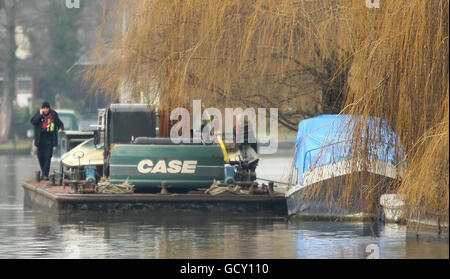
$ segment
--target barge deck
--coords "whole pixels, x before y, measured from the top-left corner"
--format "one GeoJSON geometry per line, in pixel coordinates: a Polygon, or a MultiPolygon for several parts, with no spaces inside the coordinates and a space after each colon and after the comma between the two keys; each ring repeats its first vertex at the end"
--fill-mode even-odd
{"type": "Polygon", "coordinates": [[[284,194],[275,192],[268,195],[211,195],[205,194],[201,191],[197,191],[184,194],[166,194],[144,193],[122,194],[73,194],[70,187],[58,186],[52,186],[49,181],[27,181],[23,183],[24,193],[24,205],[30,208],[51,211],[60,214],[67,214],[89,212],[98,212],[115,214],[120,213],[144,213],[152,215],[187,213],[204,213],[217,215],[230,214],[248,214],[278,216],[287,216],[287,209],[286,200],[284,194]]]}

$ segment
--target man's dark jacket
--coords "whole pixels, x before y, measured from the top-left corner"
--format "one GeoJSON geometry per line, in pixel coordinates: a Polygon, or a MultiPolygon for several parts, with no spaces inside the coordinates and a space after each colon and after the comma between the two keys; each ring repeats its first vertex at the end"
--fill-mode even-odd
{"type": "MultiPolygon", "coordinates": [[[[35,146],[39,146],[39,143],[43,132],[44,132],[42,128],[41,127],[41,122],[42,116],[39,111],[32,117],[31,122],[34,127],[34,142],[35,146]]],[[[62,121],[60,119],[57,113],[57,112],[52,109],[51,108],[49,113],[52,115],[53,123],[54,121],[55,128],[53,132],[50,132],[52,137],[52,144],[53,146],[57,146],[58,142],[57,134],[59,129],[63,129],[64,131],[64,125],[62,121]]]]}

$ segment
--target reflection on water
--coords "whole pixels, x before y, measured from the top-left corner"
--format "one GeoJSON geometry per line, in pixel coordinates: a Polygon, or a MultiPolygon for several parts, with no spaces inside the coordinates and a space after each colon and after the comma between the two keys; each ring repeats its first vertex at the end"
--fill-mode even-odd
{"type": "MultiPolygon", "coordinates": [[[[355,223],[298,221],[284,218],[272,218],[237,216],[138,216],[109,216],[96,214],[61,216],[24,209],[22,182],[33,177],[33,171],[39,169],[35,159],[31,157],[14,157],[0,156],[0,236],[0,258],[201,258],[364,258],[368,255],[365,251],[368,244],[378,244],[380,258],[449,258],[448,239],[437,238],[434,230],[429,237],[421,237],[417,240],[414,233],[408,232],[405,226],[355,223]]],[[[278,172],[276,166],[289,163],[288,158],[264,158],[261,166],[265,174],[278,180],[283,172],[278,172]]]]}

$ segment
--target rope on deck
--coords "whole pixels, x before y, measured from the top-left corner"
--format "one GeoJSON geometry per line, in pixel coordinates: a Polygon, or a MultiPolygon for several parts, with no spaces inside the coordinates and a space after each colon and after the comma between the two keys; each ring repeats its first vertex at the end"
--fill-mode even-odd
{"type": "Polygon", "coordinates": [[[120,184],[111,184],[109,179],[107,178],[102,177],[100,181],[97,184],[95,188],[95,192],[97,193],[104,194],[125,194],[134,193],[134,185],[130,184],[129,185],[128,179],[122,183],[120,184]]]}
{"type": "Polygon", "coordinates": [[[239,195],[247,195],[249,194],[247,190],[243,190],[239,185],[230,185],[224,186],[219,183],[219,182],[214,180],[213,184],[205,191],[205,194],[214,195],[230,194],[239,195]]]}

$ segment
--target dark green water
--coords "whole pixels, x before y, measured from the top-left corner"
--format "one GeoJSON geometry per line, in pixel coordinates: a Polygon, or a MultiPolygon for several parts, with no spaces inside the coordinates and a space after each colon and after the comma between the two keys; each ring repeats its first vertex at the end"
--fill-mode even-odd
{"type": "MultiPolygon", "coordinates": [[[[370,254],[366,252],[367,245],[376,244],[380,258],[449,258],[448,236],[438,237],[436,231],[422,232],[418,241],[415,233],[404,226],[355,223],[294,221],[286,218],[270,218],[239,216],[224,216],[220,217],[202,216],[120,216],[88,215],[59,217],[54,214],[32,211],[24,208],[22,182],[33,177],[34,170],[38,170],[37,160],[29,156],[0,156],[0,258],[365,258],[370,254]]],[[[269,157],[262,160],[258,174],[267,178],[281,179],[289,164],[288,158],[278,157],[269,157]]]]}

